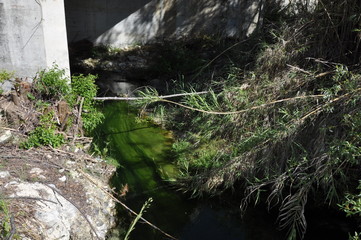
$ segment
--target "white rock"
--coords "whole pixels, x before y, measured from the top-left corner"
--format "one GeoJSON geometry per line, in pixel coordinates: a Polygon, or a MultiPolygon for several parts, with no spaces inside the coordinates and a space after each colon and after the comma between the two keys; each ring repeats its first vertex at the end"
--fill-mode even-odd
{"type": "Polygon", "coordinates": [[[64,182],[67,180],[66,176],[65,175],[61,177],[60,176],[59,181],[64,182]]]}
{"type": "Polygon", "coordinates": [[[44,171],[42,169],[38,168],[32,168],[29,172],[30,174],[39,175],[43,173],[44,171]]]}
{"type": "Polygon", "coordinates": [[[15,185],[19,183],[16,181],[12,181],[10,182],[5,184],[4,187],[7,188],[13,186],[11,185],[15,185]]]}
{"type": "Polygon", "coordinates": [[[3,143],[4,143],[10,139],[12,135],[10,130],[7,130],[3,132],[0,137],[0,144],[3,143]]]}
{"type": "Polygon", "coordinates": [[[0,171],[0,178],[6,178],[11,176],[9,172],[7,171],[0,171]]]}

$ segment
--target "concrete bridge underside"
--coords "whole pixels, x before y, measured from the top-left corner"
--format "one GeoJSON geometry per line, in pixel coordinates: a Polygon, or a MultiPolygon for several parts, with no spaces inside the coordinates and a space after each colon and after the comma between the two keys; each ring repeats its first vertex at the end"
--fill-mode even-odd
{"type": "Polygon", "coordinates": [[[68,42],[74,42],[85,39],[89,40],[96,44],[100,44],[121,47],[134,44],[144,44],[158,39],[169,38],[180,38],[184,36],[205,34],[210,35],[216,34],[231,37],[243,38],[252,33],[260,22],[260,13],[262,9],[262,0],[134,0],[130,1],[108,0],[0,0],[0,70],[4,69],[15,72],[18,77],[34,77],[38,71],[51,66],[55,63],[61,68],[67,69],[69,74],[68,42]]]}

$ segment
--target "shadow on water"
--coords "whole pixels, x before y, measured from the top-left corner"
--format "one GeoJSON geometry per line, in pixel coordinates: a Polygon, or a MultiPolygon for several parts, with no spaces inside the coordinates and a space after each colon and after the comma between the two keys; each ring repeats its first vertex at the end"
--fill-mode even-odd
{"type": "MultiPolygon", "coordinates": [[[[138,212],[146,200],[152,196],[153,202],[151,206],[143,216],[145,218],[163,230],[182,240],[204,239],[206,240],[281,239],[280,235],[273,223],[275,221],[264,212],[262,216],[249,214],[242,223],[237,211],[231,208],[227,209],[216,204],[187,199],[187,197],[173,190],[168,183],[177,175],[177,169],[172,163],[171,150],[172,140],[168,132],[151,123],[143,121],[136,121],[136,113],[125,103],[107,103],[103,106],[106,118],[103,125],[97,133],[98,138],[97,143],[99,147],[108,148],[110,157],[114,158],[120,165],[111,181],[112,185],[119,190],[126,184],[130,187],[124,201],[129,207],[138,212]],[[254,223],[254,216],[258,223],[254,223]],[[247,221],[253,225],[246,224],[247,221]]],[[[147,225],[139,222],[131,235],[131,239],[140,240],[159,240],[167,238],[147,225]]],[[[119,213],[124,216],[124,212],[119,213]]]]}

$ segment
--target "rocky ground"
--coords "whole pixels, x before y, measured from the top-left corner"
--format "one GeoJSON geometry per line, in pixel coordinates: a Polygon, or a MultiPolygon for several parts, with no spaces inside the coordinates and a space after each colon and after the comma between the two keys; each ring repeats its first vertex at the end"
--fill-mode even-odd
{"type": "Polygon", "coordinates": [[[79,138],[73,146],[65,146],[61,149],[56,149],[49,147],[34,148],[27,150],[18,147],[23,138],[24,129],[29,129],[31,120],[35,118],[30,109],[20,105],[18,107],[9,97],[0,99],[0,203],[0,227],[1,231],[0,238],[11,239],[44,239],[48,240],[57,239],[105,239],[106,233],[115,223],[115,201],[111,194],[111,190],[108,186],[108,181],[116,167],[110,166],[100,159],[92,157],[79,147],[74,146],[89,146],[91,139],[87,138],[79,138]]]}

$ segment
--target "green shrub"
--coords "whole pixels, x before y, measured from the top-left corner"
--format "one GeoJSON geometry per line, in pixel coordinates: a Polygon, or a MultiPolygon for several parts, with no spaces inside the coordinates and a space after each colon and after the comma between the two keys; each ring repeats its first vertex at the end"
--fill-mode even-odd
{"type": "Polygon", "coordinates": [[[14,72],[10,72],[5,70],[1,70],[0,73],[0,83],[5,82],[3,81],[8,80],[14,77],[14,72]]]}
{"type": "Polygon", "coordinates": [[[74,104],[74,102],[80,97],[84,98],[82,109],[83,108],[82,118],[83,122],[83,126],[86,131],[90,132],[95,129],[98,124],[102,122],[104,115],[96,108],[97,102],[92,98],[96,97],[97,91],[98,89],[95,83],[96,76],[90,74],[86,76],[81,74],[78,76],[73,76],[72,78],[71,87],[72,91],[71,93],[70,102],[74,104]]]}
{"type": "Polygon", "coordinates": [[[4,200],[0,199],[0,215],[1,219],[0,224],[0,237],[3,237],[0,239],[8,239],[6,238],[10,236],[11,227],[10,222],[10,216],[8,206],[6,202],[4,200]]]}
{"type": "Polygon", "coordinates": [[[56,100],[61,99],[70,93],[69,79],[65,76],[65,70],[61,69],[59,69],[57,65],[54,65],[53,67],[47,70],[44,70],[39,73],[39,77],[35,82],[35,88],[38,93],[43,97],[47,99],[54,99],[56,100]]]}
{"type": "Polygon", "coordinates": [[[50,146],[55,148],[61,146],[65,141],[63,134],[55,133],[55,128],[39,126],[29,134],[27,141],[22,144],[23,147],[27,149],[31,148],[31,147],[50,146]]]}
{"type": "MultiPolygon", "coordinates": [[[[66,100],[70,107],[73,108],[77,105],[77,106],[80,111],[80,105],[82,101],[82,112],[81,116],[83,124],[82,126],[88,134],[101,122],[104,117],[102,113],[97,108],[97,102],[93,100],[97,92],[97,87],[95,83],[96,76],[90,74],[86,76],[82,75],[77,76],[73,76],[70,83],[69,79],[65,77],[65,71],[58,68],[55,64],[52,68],[40,72],[39,77],[34,84],[34,92],[27,95],[32,100],[36,102],[35,105],[38,111],[43,112],[50,108],[54,102],[62,99],[66,100]]],[[[58,147],[65,142],[64,135],[57,133],[58,128],[57,124],[54,120],[55,116],[55,112],[51,112],[41,117],[39,126],[29,133],[29,137],[21,146],[25,148],[38,147],[43,145],[55,147],[58,147]]],[[[67,121],[72,121],[75,116],[69,116],[67,121]]]]}
{"type": "Polygon", "coordinates": [[[40,120],[40,125],[30,132],[28,138],[25,142],[22,143],[22,147],[28,149],[32,147],[38,147],[43,145],[48,146],[55,147],[55,148],[60,146],[61,145],[65,142],[64,136],[60,133],[56,133],[56,129],[57,129],[55,120],[54,122],[53,120],[54,116],[54,112],[49,112],[49,113],[42,116],[40,120]]]}

